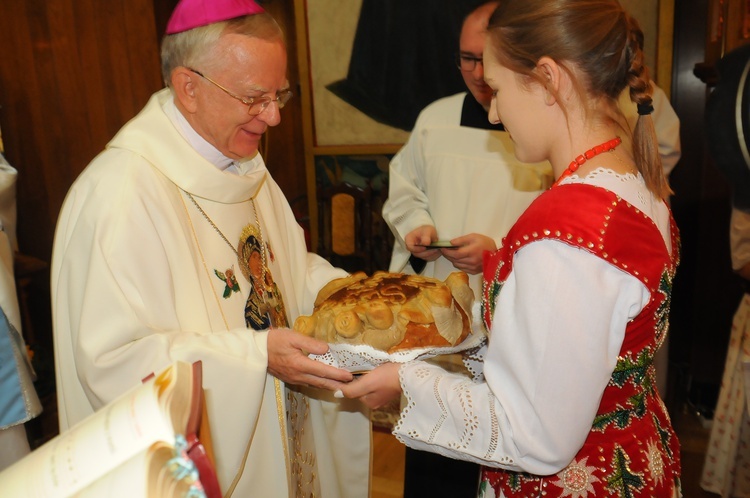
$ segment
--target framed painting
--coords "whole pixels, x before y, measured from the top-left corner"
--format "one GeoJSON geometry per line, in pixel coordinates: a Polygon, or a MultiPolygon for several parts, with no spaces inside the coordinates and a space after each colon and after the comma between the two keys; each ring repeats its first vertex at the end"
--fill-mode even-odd
{"type": "Polygon", "coordinates": [[[465,91],[465,85],[454,60],[463,16],[484,0],[326,0],[295,0],[298,45],[304,105],[310,104],[310,144],[316,152],[332,153],[337,148],[345,154],[366,148],[384,153],[396,151],[406,140],[419,112],[427,105],[441,97],[465,91]]]}
{"type": "Polygon", "coordinates": [[[303,96],[310,111],[311,144],[313,148],[324,148],[323,152],[352,152],[360,148],[394,150],[406,141],[409,132],[369,115],[366,109],[362,108],[360,100],[365,100],[364,90],[355,96],[352,81],[347,78],[363,0],[296,0],[300,64],[306,66],[306,71],[300,73],[304,84],[303,96]]]}
{"type": "Polygon", "coordinates": [[[344,157],[346,162],[352,157],[372,155],[381,156],[395,154],[406,141],[418,114],[425,106],[441,97],[465,91],[465,85],[455,62],[460,25],[465,14],[484,0],[322,0],[294,0],[295,18],[306,163],[306,176],[312,239],[317,239],[317,215],[316,187],[327,180],[319,177],[321,158],[344,157]]]}

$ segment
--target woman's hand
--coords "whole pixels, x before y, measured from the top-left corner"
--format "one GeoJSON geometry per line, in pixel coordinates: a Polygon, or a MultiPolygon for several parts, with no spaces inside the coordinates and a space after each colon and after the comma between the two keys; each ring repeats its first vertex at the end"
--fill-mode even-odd
{"type": "Polygon", "coordinates": [[[401,398],[401,389],[398,371],[401,365],[397,363],[385,363],[341,388],[342,393],[348,398],[356,398],[360,399],[362,403],[372,409],[377,409],[385,406],[395,399],[401,398]]]}

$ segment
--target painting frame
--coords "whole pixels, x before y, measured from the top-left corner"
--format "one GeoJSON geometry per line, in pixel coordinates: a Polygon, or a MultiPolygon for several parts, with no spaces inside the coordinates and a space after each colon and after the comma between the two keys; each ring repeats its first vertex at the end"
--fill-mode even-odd
{"type": "Polygon", "coordinates": [[[330,87],[338,81],[345,80],[352,51],[352,46],[357,27],[362,0],[294,0],[298,45],[298,55],[303,105],[309,113],[307,117],[306,129],[309,133],[306,143],[316,154],[389,153],[396,151],[407,141],[409,132],[377,121],[333,93],[330,87]],[[336,24],[336,30],[331,30],[330,25],[336,24]]]}

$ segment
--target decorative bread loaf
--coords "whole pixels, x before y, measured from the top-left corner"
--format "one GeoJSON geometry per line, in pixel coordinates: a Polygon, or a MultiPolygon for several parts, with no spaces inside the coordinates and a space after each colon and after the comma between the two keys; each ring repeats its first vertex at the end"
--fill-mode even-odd
{"type": "Polygon", "coordinates": [[[369,277],[362,271],[343,278],[334,280],[321,289],[317,297],[312,315],[298,317],[294,324],[294,330],[329,343],[365,344],[377,349],[389,352],[422,347],[447,347],[454,346],[464,340],[471,331],[471,310],[475,296],[468,283],[468,276],[463,272],[453,272],[444,282],[432,278],[398,273],[378,272],[369,277]]]}

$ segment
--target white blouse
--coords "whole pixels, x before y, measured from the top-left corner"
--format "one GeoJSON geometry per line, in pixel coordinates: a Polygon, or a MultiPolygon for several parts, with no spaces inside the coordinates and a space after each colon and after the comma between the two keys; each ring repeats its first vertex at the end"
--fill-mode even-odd
{"type": "MultiPolygon", "coordinates": [[[[406,363],[400,370],[401,384],[407,403],[393,432],[403,443],[411,447],[489,466],[544,475],[556,473],[570,463],[588,435],[602,395],[617,361],[628,321],[635,317],[649,301],[650,293],[640,281],[588,252],[554,240],[541,240],[524,246],[514,256],[513,269],[498,296],[489,343],[484,353],[483,374],[471,379],[424,362],[406,363]]],[[[669,211],[665,203],[650,193],[640,175],[622,175],[600,168],[583,178],[573,175],[563,183],[587,183],[609,189],[639,209],[654,221],[670,251],[669,211]]]]}

